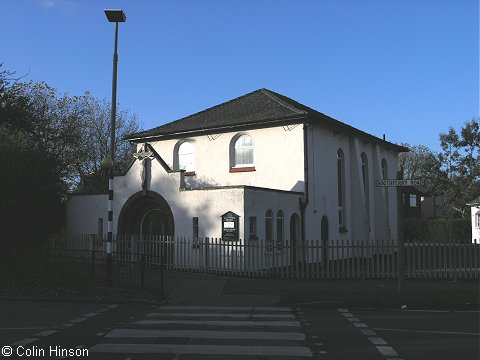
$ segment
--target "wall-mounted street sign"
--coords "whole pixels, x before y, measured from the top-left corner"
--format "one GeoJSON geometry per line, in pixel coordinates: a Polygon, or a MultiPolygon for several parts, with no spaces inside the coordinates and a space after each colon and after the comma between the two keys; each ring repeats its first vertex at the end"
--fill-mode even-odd
{"type": "Polygon", "coordinates": [[[379,179],[375,181],[376,186],[381,187],[397,187],[416,186],[425,186],[426,182],[425,179],[400,179],[402,180],[396,179],[379,179]]]}
{"type": "Polygon", "coordinates": [[[233,212],[229,211],[221,216],[222,218],[222,237],[223,241],[239,241],[239,216],[233,212]]]}

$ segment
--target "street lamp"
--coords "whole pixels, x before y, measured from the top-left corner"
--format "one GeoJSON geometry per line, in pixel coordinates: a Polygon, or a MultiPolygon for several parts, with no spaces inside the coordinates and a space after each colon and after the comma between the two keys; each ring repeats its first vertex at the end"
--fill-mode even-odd
{"type": "Polygon", "coordinates": [[[115,39],[113,61],[112,97],[111,110],[111,124],[110,157],[110,161],[105,161],[105,163],[109,165],[109,189],[108,212],[108,227],[106,253],[106,272],[105,285],[108,287],[112,286],[113,282],[113,261],[112,257],[113,239],[113,192],[114,164],[115,140],[116,105],[117,81],[117,70],[118,56],[117,52],[118,36],[118,23],[126,21],[125,13],[120,9],[105,9],[104,12],[109,22],[115,22],[115,39]]]}

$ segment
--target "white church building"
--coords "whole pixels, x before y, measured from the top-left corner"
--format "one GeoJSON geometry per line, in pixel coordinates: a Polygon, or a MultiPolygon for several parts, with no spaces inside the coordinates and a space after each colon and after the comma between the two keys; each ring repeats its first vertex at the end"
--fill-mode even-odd
{"type": "MultiPolygon", "coordinates": [[[[395,187],[375,187],[375,179],[395,179],[398,168],[398,153],[407,149],[364,132],[299,103],[287,97],[266,89],[260,89],[234,99],[164,125],[128,136],[127,140],[138,144],[135,158],[125,175],[114,177],[113,232],[117,234],[151,235],[158,234],[194,238],[218,238],[231,242],[273,242],[286,240],[299,245],[307,240],[359,240],[368,241],[397,239],[397,201],[395,187]]],[[[97,233],[99,224],[106,222],[108,195],[73,195],[69,201],[67,216],[69,234],[97,233]]]]}

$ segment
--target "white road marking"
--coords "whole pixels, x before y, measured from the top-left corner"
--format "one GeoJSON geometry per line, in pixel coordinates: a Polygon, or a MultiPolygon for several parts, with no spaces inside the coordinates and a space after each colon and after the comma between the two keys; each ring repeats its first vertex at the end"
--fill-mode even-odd
{"type": "Polygon", "coordinates": [[[70,323],[79,323],[84,321],[88,319],[87,318],[81,317],[79,318],[75,318],[77,319],[70,320],[70,323]]]}
{"type": "Polygon", "coordinates": [[[344,317],[349,318],[353,317],[355,316],[351,313],[347,313],[349,312],[345,313],[341,313],[344,317]]]}
{"type": "Polygon", "coordinates": [[[180,317],[195,318],[199,317],[228,318],[244,319],[257,318],[286,318],[293,319],[296,317],[292,314],[250,314],[228,313],[149,313],[145,315],[148,317],[180,317]]]}
{"type": "Polygon", "coordinates": [[[361,331],[364,335],[373,336],[377,335],[375,331],[368,329],[360,329],[361,331]]]}
{"type": "Polygon", "coordinates": [[[119,304],[111,304],[107,306],[106,307],[106,308],[113,309],[119,306],[119,304]]]}
{"type": "Polygon", "coordinates": [[[428,333],[437,334],[458,335],[466,335],[479,336],[480,334],[480,333],[462,332],[441,331],[418,330],[406,329],[400,329],[380,328],[375,328],[375,330],[388,331],[412,332],[419,333],[428,333]]]}
{"type": "Polygon", "coordinates": [[[348,321],[353,322],[360,322],[360,319],[356,317],[352,317],[350,318],[346,318],[348,321]]]}
{"type": "Polygon", "coordinates": [[[97,312],[93,312],[95,313],[88,313],[81,316],[86,317],[92,317],[100,314],[97,312]]]}
{"type": "Polygon", "coordinates": [[[376,346],[377,350],[384,356],[398,356],[398,355],[394,349],[392,347],[388,346],[376,346]]]}
{"type": "Polygon", "coordinates": [[[353,323],[354,326],[358,328],[365,328],[368,326],[364,323],[353,323]]]}
{"type": "Polygon", "coordinates": [[[178,309],[185,310],[221,310],[242,311],[269,311],[286,312],[290,312],[293,310],[289,307],[278,307],[256,306],[187,306],[161,306],[157,309],[166,310],[180,310],[178,309]]]}
{"type": "Polygon", "coordinates": [[[43,331],[42,331],[38,333],[34,334],[34,336],[38,336],[43,337],[48,336],[57,332],[59,331],[57,330],[45,330],[43,331]]]}
{"type": "Polygon", "coordinates": [[[344,308],[337,308],[337,309],[340,313],[344,313],[349,312],[349,310],[344,308]]]}
{"type": "Polygon", "coordinates": [[[197,320],[199,321],[191,320],[142,320],[133,323],[135,324],[142,325],[164,325],[171,324],[194,325],[204,325],[227,326],[268,326],[291,327],[300,327],[300,323],[296,321],[235,321],[205,321],[197,320]]]}
{"type": "Polygon", "coordinates": [[[175,337],[205,339],[250,339],[273,340],[284,340],[301,341],[305,340],[305,334],[298,332],[259,332],[247,331],[243,332],[239,331],[217,331],[195,330],[164,330],[130,329],[115,329],[106,335],[106,337],[117,338],[129,337],[140,338],[175,337]]]}
{"type": "Polygon", "coordinates": [[[99,352],[104,353],[142,353],[159,354],[163,353],[174,354],[179,354],[222,355],[273,356],[289,356],[312,357],[313,353],[308,347],[294,346],[251,346],[229,345],[211,345],[181,344],[97,344],[88,350],[93,353],[99,352]]]}
{"type": "Polygon", "coordinates": [[[23,346],[24,346],[31,343],[39,340],[39,338],[25,338],[23,339],[18,341],[11,344],[13,346],[18,346],[16,347],[23,346]]]}
{"type": "Polygon", "coordinates": [[[66,323],[61,325],[64,327],[70,327],[76,325],[71,323],[70,323],[66,323]]]}
{"type": "Polygon", "coordinates": [[[383,338],[377,337],[368,337],[369,340],[375,345],[386,345],[387,343],[383,338]]]}

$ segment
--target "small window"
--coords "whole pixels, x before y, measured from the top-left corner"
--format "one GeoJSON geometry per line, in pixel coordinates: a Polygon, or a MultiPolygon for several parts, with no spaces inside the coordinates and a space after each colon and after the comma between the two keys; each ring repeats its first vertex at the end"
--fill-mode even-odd
{"type": "Polygon", "coordinates": [[[253,140],[250,136],[246,135],[242,135],[235,141],[234,152],[234,167],[241,167],[254,166],[254,144],[253,140]]]}
{"type": "Polygon", "coordinates": [[[270,253],[273,249],[273,239],[272,235],[273,221],[273,215],[272,210],[268,209],[265,215],[265,238],[266,250],[270,253]]]}
{"type": "Polygon", "coordinates": [[[415,194],[410,194],[409,197],[409,206],[413,208],[416,208],[417,206],[417,195],[415,194]]]}
{"type": "Polygon", "coordinates": [[[276,239],[276,243],[277,251],[282,251],[283,247],[284,235],[284,215],[282,210],[277,211],[276,226],[276,235],[277,233],[276,239]]]}
{"type": "Polygon", "coordinates": [[[199,218],[197,217],[193,217],[193,238],[192,245],[193,243],[193,248],[199,248],[200,244],[199,239],[199,218]]]}
{"type": "Polygon", "coordinates": [[[475,216],[475,226],[476,228],[480,228],[480,211],[476,213],[475,216]]]}
{"type": "Polygon", "coordinates": [[[187,172],[195,172],[195,149],[193,144],[189,142],[183,142],[178,149],[178,165],[180,170],[184,170],[187,172]]]}
{"type": "Polygon", "coordinates": [[[249,240],[258,240],[257,233],[257,218],[253,216],[252,216],[250,217],[249,218],[249,240]]]}

